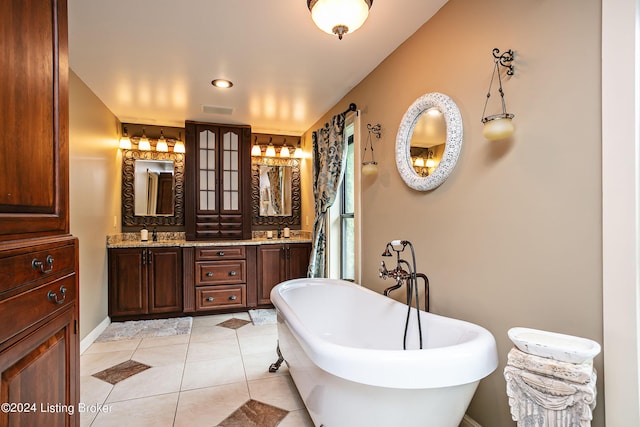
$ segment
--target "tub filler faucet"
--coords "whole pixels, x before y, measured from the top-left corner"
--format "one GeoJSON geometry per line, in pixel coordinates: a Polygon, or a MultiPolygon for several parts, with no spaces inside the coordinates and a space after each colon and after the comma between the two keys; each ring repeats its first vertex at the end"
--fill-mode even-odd
{"type": "Polygon", "coordinates": [[[423,279],[425,290],[425,311],[429,311],[429,281],[426,275],[421,273],[416,273],[416,262],[414,249],[412,243],[406,240],[394,240],[386,244],[385,250],[382,255],[384,257],[392,257],[391,249],[396,253],[396,268],[389,270],[383,260],[379,271],[379,277],[385,280],[388,278],[395,280],[396,284],[384,289],[383,293],[386,297],[394,290],[399,289],[404,284],[406,284],[407,300],[408,310],[405,325],[403,348],[406,349],[407,333],[413,297],[415,294],[415,304],[419,335],[420,349],[423,349],[422,340],[422,334],[420,314],[420,305],[418,295],[418,279],[423,279]],[[411,249],[412,263],[400,258],[400,253],[404,251],[407,246],[411,249]]]}

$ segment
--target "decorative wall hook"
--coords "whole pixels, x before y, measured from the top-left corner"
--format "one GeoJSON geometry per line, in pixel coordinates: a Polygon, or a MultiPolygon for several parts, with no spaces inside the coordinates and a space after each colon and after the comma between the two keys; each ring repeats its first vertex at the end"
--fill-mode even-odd
{"type": "Polygon", "coordinates": [[[510,76],[514,75],[514,66],[512,63],[514,59],[514,52],[510,49],[501,54],[498,48],[494,48],[492,52],[495,59],[497,59],[500,65],[507,68],[506,74],[510,76]]]}
{"type": "Polygon", "coordinates": [[[490,140],[499,140],[507,138],[513,134],[514,128],[512,121],[514,114],[507,113],[500,70],[500,66],[507,68],[506,74],[510,76],[514,75],[514,66],[512,63],[514,59],[514,52],[510,49],[501,54],[499,48],[494,48],[492,52],[494,60],[494,64],[493,71],[483,111],[483,117],[481,121],[484,125],[483,130],[483,136],[490,140]],[[502,112],[503,113],[489,116],[485,116],[487,106],[491,93],[491,88],[496,74],[499,82],[499,93],[501,98],[502,112]]]}
{"type": "Polygon", "coordinates": [[[363,157],[362,170],[363,175],[373,176],[377,174],[377,163],[374,157],[374,151],[372,141],[372,136],[373,134],[377,140],[381,138],[381,124],[367,124],[368,133],[367,138],[365,144],[363,157]],[[371,160],[367,162],[367,150],[370,149],[371,153],[371,160]]]}

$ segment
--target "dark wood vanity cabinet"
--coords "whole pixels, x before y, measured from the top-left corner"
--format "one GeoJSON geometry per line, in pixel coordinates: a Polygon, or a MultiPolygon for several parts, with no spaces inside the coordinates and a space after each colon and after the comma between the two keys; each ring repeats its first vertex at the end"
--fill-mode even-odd
{"type": "Polygon", "coordinates": [[[0,1],[0,4],[0,115],[0,130],[11,137],[0,140],[0,326],[0,402],[11,405],[0,413],[0,426],[79,426],[79,379],[78,240],[69,234],[68,61],[67,34],[67,0],[0,1]],[[41,405],[59,405],[73,410],[46,412],[41,405]]]}
{"type": "Polygon", "coordinates": [[[227,309],[241,309],[255,305],[255,246],[238,245],[232,246],[195,247],[194,273],[195,303],[194,310],[198,312],[227,309]]]}
{"type": "Polygon", "coordinates": [[[111,318],[137,318],[154,317],[149,315],[164,313],[178,313],[183,311],[182,300],[182,252],[180,247],[139,247],[135,248],[109,248],[109,314],[111,318]]]}
{"type": "Polygon", "coordinates": [[[185,230],[187,240],[251,239],[251,127],[240,125],[219,125],[207,123],[187,121],[185,125],[187,155],[185,177],[185,230]]]}
{"type": "Polygon", "coordinates": [[[259,246],[258,251],[258,305],[271,304],[270,293],[274,286],[286,280],[298,278],[306,277],[311,249],[310,243],[286,243],[284,244],[264,244],[259,246]]]}

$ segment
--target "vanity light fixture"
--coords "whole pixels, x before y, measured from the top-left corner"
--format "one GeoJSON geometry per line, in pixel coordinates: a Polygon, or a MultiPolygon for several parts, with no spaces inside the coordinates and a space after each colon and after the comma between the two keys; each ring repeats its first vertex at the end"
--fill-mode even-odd
{"type": "Polygon", "coordinates": [[[271,142],[267,147],[265,154],[266,157],[276,157],[276,153],[275,148],[271,142]]]}
{"type": "Polygon", "coordinates": [[[293,158],[303,158],[304,156],[304,154],[302,149],[299,144],[295,149],[293,154],[293,158]]]}
{"type": "Polygon", "coordinates": [[[161,134],[156,144],[156,151],[161,152],[168,152],[168,145],[163,133],[163,130],[161,128],[161,134]]]}
{"type": "Polygon", "coordinates": [[[132,147],[131,140],[128,135],[127,127],[123,127],[123,134],[120,139],[119,142],[119,148],[122,149],[130,150],[132,147]]]}
{"type": "Polygon", "coordinates": [[[493,140],[501,140],[510,137],[514,131],[514,126],[512,122],[514,114],[507,113],[504,97],[504,92],[502,86],[502,82],[499,65],[507,68],[506,75],[511,76],[514,74],[514,66],[512,62],[514,58],[514,51],[508,50],[501,54],[499,48],[494,48],[492,52],[494,59],[494,67],[483,111],[482,123],[484,124],[483,131],[483,135],[486,139],[493,140]],[[487,106],[491,93],[491,88],[496,73],[498,77],[499,87],[499,93],[501,98],[502,112],[503,113],[489,116],[485,116],[487,106]]]}
{"type": "Polygon", "coordinates": [[[374,151],[371,137],[372,133],[376,138],[376,139],[380,139],[381,135],[381,125],[379,124],[371,125],[373,124],[367,124],[368,133],[366,142],[365,143],[362,166],[362,174],[366,176],[375,176],[377,173],[377,163],[374,157],[374,151]],[[369,147],[371,154],[371,160],[367,162],[367,151],[369,147]]]}
{"type": "Polygon", "coordinates": [[[221,88],[230,88],[234,85],[233,84],[230,80],[222,79],[214,79],[211,83],[214,87],[221,88]]]}
{"type": "Polygon", "coordinates": [[[149,140],[146,136],[145,130],[143,127],[143,134],[138,143],[138,149],[142,151],[150,151],[151,149],[150,141],[149,140]]]}
{"type": "Polygon", "coordinates": [[[323,31],[329,34],[336,34],[341,41],[343,35],[349,32],[352,33],[362,26],[367,19],[373,0],[307,0],[307,6],[311,13],[312,18],[316,25],[323,31]]]}
{"type": "Polygon", "coordinates": [[[254,140],[254,144],[252,147],[251,152],[251,156],[256,157],[260,157],[262,154],[261,148],[259,144],[258,146],[257,139],[257,135],[254,140]]]}
{"type": "Polygon", "coordinates": [[[179,139],[175,141],[174,147],[173,148],[173,152],[176,153],[185,153],[186,151],[185,146],[183,140],[182,142],[181,131],[179,134],[179,139]]]}
{"type": "Polygon", "coordinates": [[[285,143],[281,149],[279,155],[282,158],[289,158],[291,157],[289,149],[285,143]]]}

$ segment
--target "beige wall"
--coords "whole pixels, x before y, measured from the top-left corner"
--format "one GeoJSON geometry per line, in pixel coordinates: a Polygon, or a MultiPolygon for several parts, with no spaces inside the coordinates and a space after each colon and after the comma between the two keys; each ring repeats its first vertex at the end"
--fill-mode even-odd
{"type": "Polygon", "coordinates": [[[106,235],[120,232],[120,157],[117,149],[119,124],[117,119],[72,70],[70,76],[70,212],[71,232],[80,240],[80,335],[82,340],[107,317],[107,266],[106,235]]]}
{"type": "MultiPolygon", "coordinates": [[[[498,369],[481,384],[469,410],[471,417],[486,427],[512,426],[502,373],[511,344],[506,334],[510,327],[524,326],[583,336],[602,343],[601,174],[600,47],[601,1],[571,0],[556,2],[450,0],[440,11],[312,127],[317,130],[333,114],[343,111],[352,101],[363,111],[362,124],[381,123],[383,134],[374,151],[379,164],[379,177],[362,183],[363,235],[363,285],[379,291],[390,284],[377,278],[380,255],[387,241],[398,238],[411,240],[416,246],[418,270],[427,274],[431,282],[432,312],[472,321],[489,329],[497,339],[500,362],[498,369]],[[399,177],[394,160],[395,137],[403,114],[415,99],[428,92],[441,92],[450,96],[460,108],[464,124],[464,145],[456,168],[443,186],[425,194],[409,189],[399,177]],[[510,142],[489,142],[483,139],[480,121],[493,64],[491,49],[515,49],[515,76],[504,82],[508,110],[515,114],[516,133],[510,142]]],[[[603,357],[597,358],[599,396],[592,426],[604,426],[603,357]]],[[[310,141],[309,130],[303,140],[310,141]]]]}

